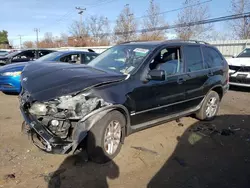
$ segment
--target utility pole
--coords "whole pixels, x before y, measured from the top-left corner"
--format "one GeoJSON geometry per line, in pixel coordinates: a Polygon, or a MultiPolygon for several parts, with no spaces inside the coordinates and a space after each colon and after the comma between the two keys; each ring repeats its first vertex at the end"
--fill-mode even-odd
{"type": "Polygon", "coordinates": [[[81,24],[83,23],[82,16],[83,12],[87,9],[86,8],[76,7],[75,8],[78,12],[78,13],[80,16],[80,36],[82,36],[83,25],[81,24]]]}
{"type": "Polygon", "coordinates": [[[36,33],[36,46],[38,49],[38,43],[39,41],[38,34],[40,31],[40,29],[38,28],[34,28],[34,30],[36,33]]]}
{"type": "Polygon", "coordinates": [[[24,35],[18,35],[19,37],[20,43],[20,47],[18,48],[22,49],[22,36],[24,35]]]}

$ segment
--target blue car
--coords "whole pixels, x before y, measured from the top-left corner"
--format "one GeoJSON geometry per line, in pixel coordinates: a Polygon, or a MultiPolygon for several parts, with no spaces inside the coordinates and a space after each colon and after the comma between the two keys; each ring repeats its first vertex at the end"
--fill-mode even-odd
{"type": "Polygon", "coordinates": [[[20,93],[21,89],[20,80],[21,73],[25,66],[29,63],[41,63],[60,62],[73,63],[82,64],[86,64],[96,57],[98,54],[94,52],[74,51],[57,51],[59,52],[54,52],[44,56],[40,58],[35,61],[26,62],[18,63],[11,64],[0,67],[0,91],[4,92],[5,93],[20,93]]]}

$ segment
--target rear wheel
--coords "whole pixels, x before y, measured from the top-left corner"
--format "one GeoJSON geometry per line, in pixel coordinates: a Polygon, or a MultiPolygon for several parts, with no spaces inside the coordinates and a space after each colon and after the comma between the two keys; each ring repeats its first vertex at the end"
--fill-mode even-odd
{"type": "Polygon", "coordinates": [[[123,115],[118,111],[112,111],[107,114],[92,127],[88,134],[87,141],[87,152],[90,159],[95,162],[100,163],[104,163],[109,161],[115,157],[119,152],[121,148],[121,142],[124,136],[125,123],[125,119],[123,115]]]}
{"type": "Polygon", "coordinates": [[[217,92],[213,91],[210,91],[207,95],[201,107],[197,113],[196,112],[196,117],[201,120],[209,120],[207,121],[214,119],[218,112],[220,103],[220,98],[217,92]]]}

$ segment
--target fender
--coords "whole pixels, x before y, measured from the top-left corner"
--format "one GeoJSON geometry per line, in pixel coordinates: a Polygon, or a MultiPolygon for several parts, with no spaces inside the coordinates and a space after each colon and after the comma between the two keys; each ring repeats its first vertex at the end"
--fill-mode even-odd
{"type": "Polygon", "coordinates": [[[95,124],[97,122],[109,112],[113,110],[117,110],[121,112],[125,117],[126,121],[126,123],[125,127],[122,127],[122,137],[122,143],[124,142],[124,138],[131,132],[130,129],[130,117],[128,111],[126,107],[122,105],[111,105],[101,108],[98,109],[88,114],[78,122],[76,126],[73,131],[72,136],[73,141],[71,153],[72,152],[74,153],[77,148],[81,142],[85,139],[88,133],[88,132],[95,124]]]}

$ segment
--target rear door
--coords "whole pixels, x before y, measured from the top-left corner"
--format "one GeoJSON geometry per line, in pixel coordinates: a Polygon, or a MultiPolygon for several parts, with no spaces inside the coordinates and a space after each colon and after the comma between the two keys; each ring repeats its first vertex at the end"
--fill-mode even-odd
{"type": "Polygon", "coordinates": [[[204,85],[208,78],[209,73],[204,64],[203,59],[202,53],[200,45],[187,45],[184,47],[184,51],[185,65],[186,73],[183,79],[184,79],[183,87],[185,91],[186,97],[186,103],[185,108],[189,108],[197,106],[202,100],[204,97],[206,93],[204,90],[204,85]]]}
{"type": "MultiPolygon", "coordinates": [[[[212,83],[215,85],[225,84],[220,82],[224,79],[224,81],[227,82],[226,77],[227,79],[227,70],[226,70],[223,68],[224,64],[224,59],[220,53],[215,49],[207,46],[203,46],[202,49],[204,60],[205,66],[208,70],[208,79],[214,77],[220,77],[217,82],[212,83]]],[[[212,86],[210,85],[205,85],[204,92],[207,93],[212,86]]]]}

